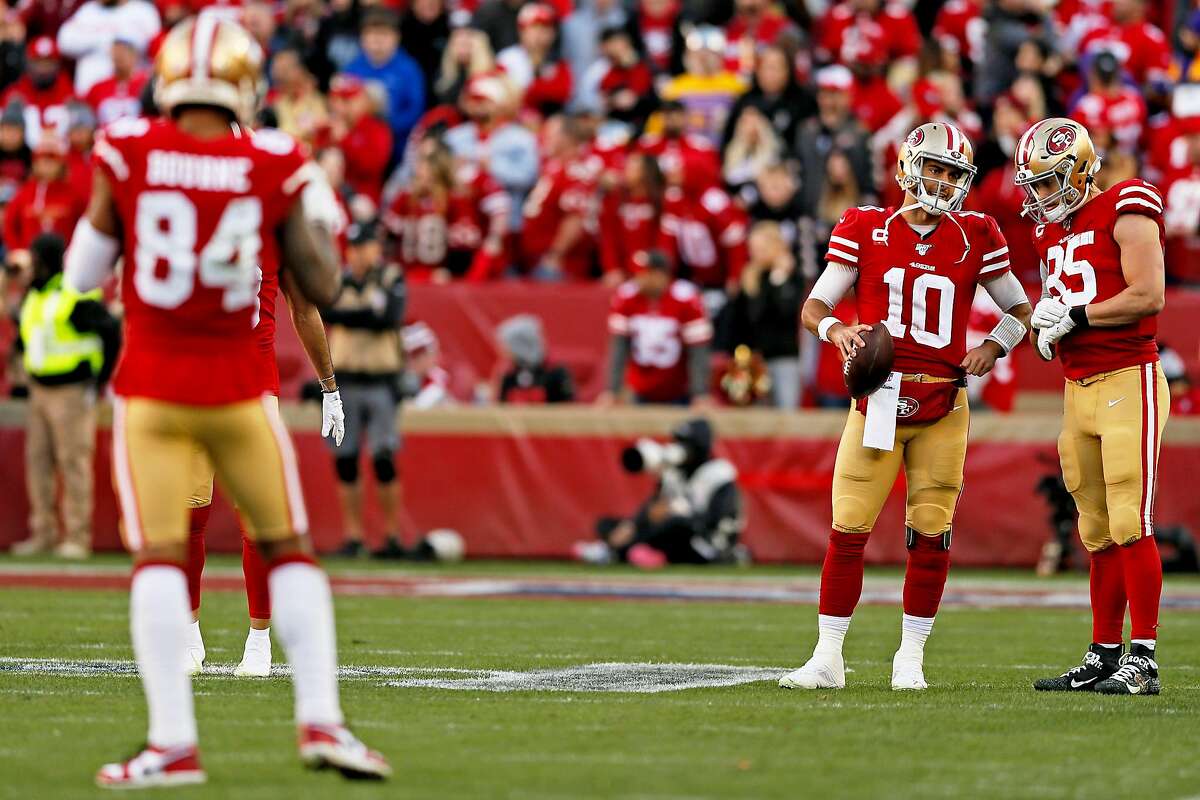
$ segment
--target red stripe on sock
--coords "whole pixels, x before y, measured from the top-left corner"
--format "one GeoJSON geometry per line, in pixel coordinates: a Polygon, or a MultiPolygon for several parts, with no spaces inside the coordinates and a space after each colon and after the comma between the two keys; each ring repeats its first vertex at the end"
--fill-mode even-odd
{"type": "Polygon", "coordinates": [[[315,567],[319,566],[316,561],[312,556],[301,553],[294,553],[273,559],[265,565],[268,574],[275,569],[284,565],[294,563],[302,563],[309,564],[315,567]]]}

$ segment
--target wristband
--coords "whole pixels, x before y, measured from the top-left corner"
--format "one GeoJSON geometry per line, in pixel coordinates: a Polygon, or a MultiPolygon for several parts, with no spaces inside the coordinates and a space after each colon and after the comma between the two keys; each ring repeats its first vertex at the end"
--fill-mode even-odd
{"type": "Polygon", "coordinates": [[[323,393],[331,393],[337,391],[337,385],[335,375],[331,374],[330,376],[323,378],[319,378],[318,382],[323,393]]]}
{"type": "Polygon", "coordinates": [[[820,321],[817,327],[817,333],[819,338],[826,343],[830,343],[828,336],[829,330],[836,324],[840,324],[841,320],[834,316],[827,316],[820,321]]]}
{"type": "Polygon", "coordinates": [[[1069,316],[1076,328],[1085,328],[1091,326],[1086,311],[1086,305],[1073,307],[1070,309],[1069,316]]]}

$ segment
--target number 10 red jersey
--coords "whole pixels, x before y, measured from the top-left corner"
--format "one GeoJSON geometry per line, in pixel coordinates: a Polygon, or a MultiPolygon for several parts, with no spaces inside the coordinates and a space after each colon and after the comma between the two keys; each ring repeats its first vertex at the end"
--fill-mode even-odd
{"type": "Polygon", "coordinates": [[[111,183],[124,245],[121,296],[125,311],[125,343],[114,377],[114,391],[121,396],[149,398],[191,405],[218,405],[255,398],[270,388],[271,376],[265,368],[258,340],[259,292],[264,280],[274,286],[280,266],[276,233],[308,179],[310,167],[294,138],[275,130],[248,131],[233,125],[228,136],[204,141],[184,133],[170,120],[130,119],[108,125],[95,147],[96,162],[111,183]]]}

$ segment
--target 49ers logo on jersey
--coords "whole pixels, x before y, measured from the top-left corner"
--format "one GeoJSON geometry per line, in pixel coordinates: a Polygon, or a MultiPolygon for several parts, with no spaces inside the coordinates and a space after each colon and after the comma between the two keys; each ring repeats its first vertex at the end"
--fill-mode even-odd
{"type": "Polygon", "coordinates": [[[919,402],[912,398],[902,396],[897,399],[897,418],[904,418],[910,417],[917,413],[920,407],[919,402]]]}
{"type": "Polygon", "coordinates": [[[914,147],[920,145],[924,138],[924,132],[919,127],[911,132],[906,141],[909,146],[914,147]]]}
{"type": "Polygon", "coordinates": [[[1054,130],[1047,139],[1047,151],[1053,155],[1060,155],[1071,147],[1074,143],[1076,139],[1076,131],[1072,127],[1063,125],[1054,130]]]}

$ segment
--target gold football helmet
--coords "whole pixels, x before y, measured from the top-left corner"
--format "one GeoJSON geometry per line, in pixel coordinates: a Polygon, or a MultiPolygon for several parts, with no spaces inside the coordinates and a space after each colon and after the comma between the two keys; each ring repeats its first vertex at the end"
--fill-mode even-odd
{"type": "Polygon", "coordinates": [[[1101,162],[1085,127],[1068,118],[1048,118],[1037,123],[1026,131],[1018,142],[1014,156],[1016,184],[1025,190],[1027,197],[1021,212],[1041,224],[1059,222],[1080,207],[1085,201],[1101,162]]]}
{"type": "Polygon", "coordinates": [[[917,127],[906,137],[899,151],[896,179],[901,189],[909,193],[931,214],[939,215],[948,211],[956,211],[961,208],[977,170],[973,163],[973,146],[967,137],[956,127],[942,122],[931,122],[917,127]],[[933,160],[960,171],[958,179],[944,180],[923,175],[925,160],[933,160]],[[945,187],[952,188],[949,197],[943,196],[945,187]]]}
{"type": "Polygon", "coordinates": [[[158,53],[155,66],[156,79],[155,100],[161,110],[168,113],[175,107],[186,104],[213,106],[228,110],[243,122],[249,122],[253,116],[263,89],[263,53],[261,47],[247,31],[233,21],[203,12],[198,16],[177,24],[166,37],[158,53]]]}

